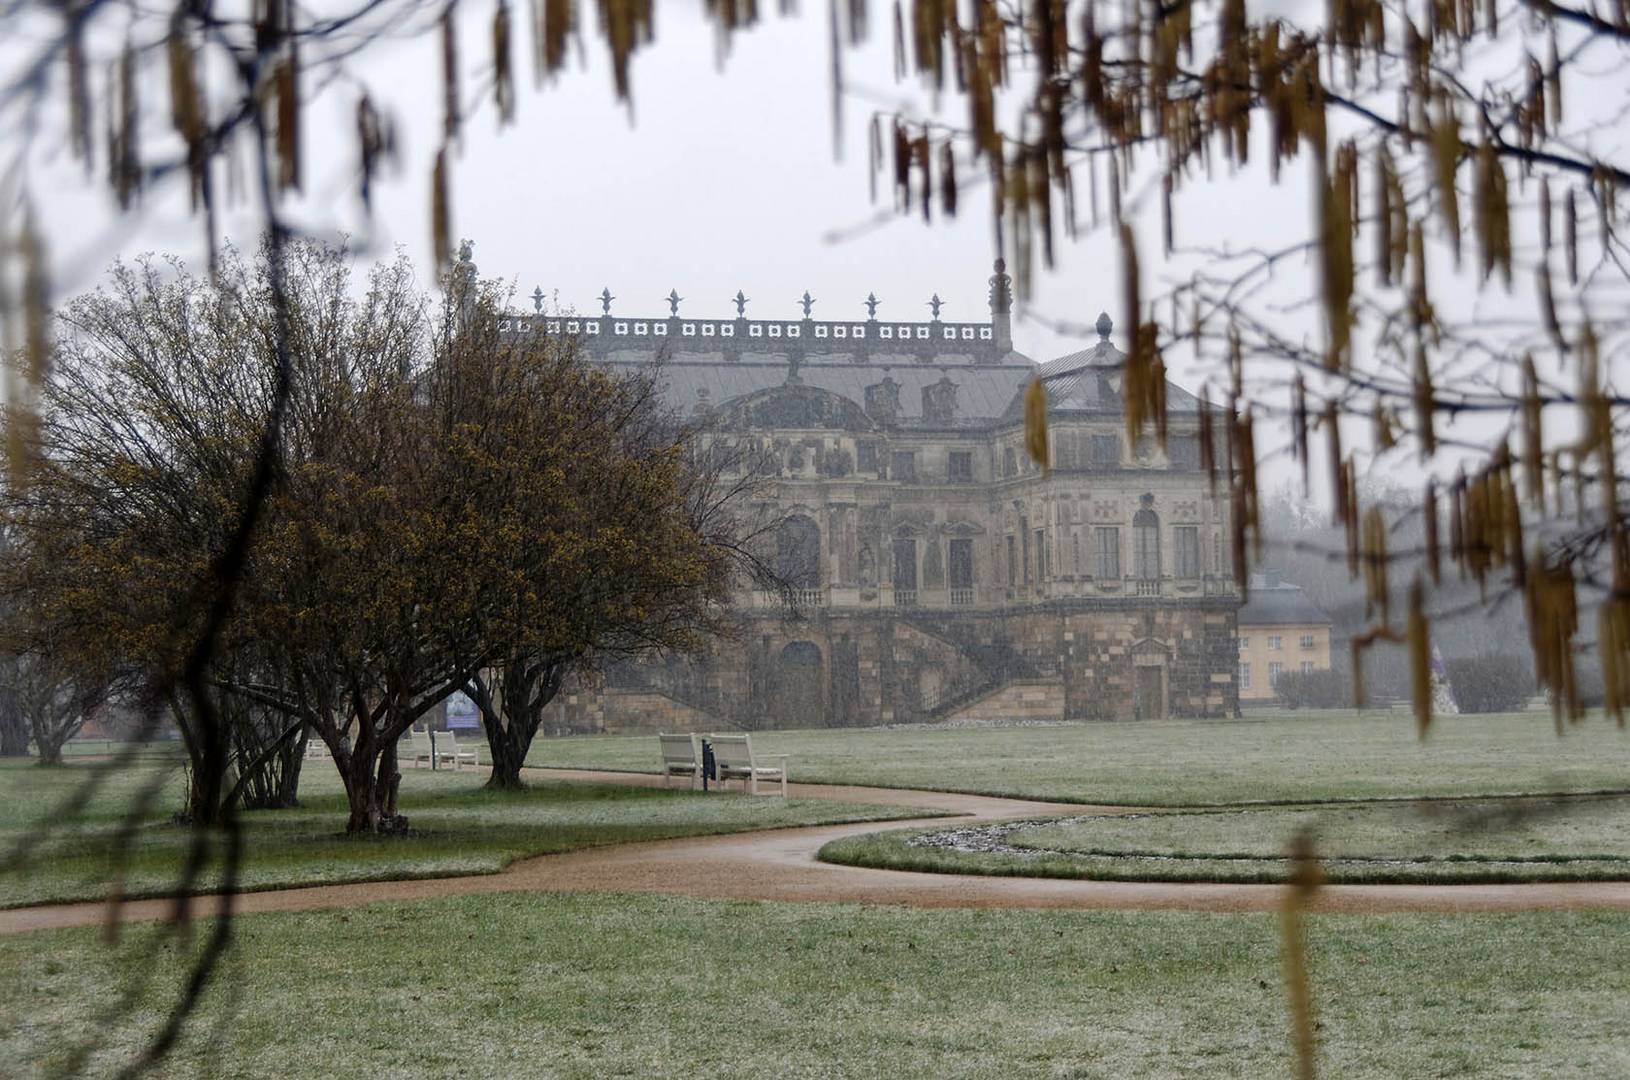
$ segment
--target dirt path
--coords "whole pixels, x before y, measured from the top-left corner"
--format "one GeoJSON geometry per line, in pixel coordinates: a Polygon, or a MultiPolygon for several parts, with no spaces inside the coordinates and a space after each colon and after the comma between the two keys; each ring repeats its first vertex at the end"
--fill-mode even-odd
{"type": "MultiPolygon", "coordinates": [[[[816,861],[816,852],[833,839],[911,824],[895,821],[784,829],[629,844],[519,860],[498,874],[420,880],[309,887],[244,894],[236,905],[241,912],[296,911],[487,892],[579,890],[647,892],[716,898],[902,904],[930,907],[963,906],[1259,912],[1275,911],[1283,895],[1280,886],[1146,882],[1132,883],[919,873],[831,865],[816,861]]],[[[1630,910],[1630,882],[1581,882],[1520,885],[1337,885],[1320,890],[1314,908],[1331,912],[1484,912],[1597,908],[1630,910]]],[[[1096,807],[939,792],[795,783],[791,793],[803,797],[922,808],[925,820],[956,813],[972,820],[1125,811],[1126,807],[1096,807]]],[[[100,924],[108,914],[104,903],[79,903],[0,911],[0,933],[100,924]]],[[[535,771],[549,778],[647,786],[659,784],[659,777],[641,774],[552,769],[535,771]]],[[[172,910],[172,901],[129,902],[120,912],[125,922],[163,918],[172,910]]]]}

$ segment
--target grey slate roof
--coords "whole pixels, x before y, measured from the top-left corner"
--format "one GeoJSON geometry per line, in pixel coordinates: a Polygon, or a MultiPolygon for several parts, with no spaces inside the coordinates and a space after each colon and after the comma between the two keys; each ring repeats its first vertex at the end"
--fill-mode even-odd
{"type": "Polygon", "coordinates": [[[1250,590],[1248,602],[1238,610],[1239,625],[1329,625],[1333,621],[1312,603],[1300,587],[1287,584],[1264,586],[1253,583],[1250,590]]]}
{"type": "MultiPolygon", "coordinates": [[[[509,315],[499,329],[505,335],[560,334],[577,335],[596,362],[614,367],[661,364],[661,387],[667,405],[686,415],[722,408],[746,396],[790,383],[818,388],[864,406],[867,389],[891,378],[899,386],[897,427],[986,428],[1022,420],[1025,387],[1038,373],[1044,381],[1051,411],[1121,415],[1124,407],[1115,383],[1125,356],[1108,341],[1112,326],[1106,314],[1098,319],[1099,343],[1040,365],[1018,352],[1002,350],[1006,331],[980,323],[718,319],[659,317],[549,315],[541,313],[509,315]],[[946,379],[957,386],[956,406],[952,422],[929,425],[923,418],[923,389],[946,379]]],[[[1168,383],[1167,404],[1173,411],[1193,411],[1197,399],[1177,386],[1168,383]]]]}

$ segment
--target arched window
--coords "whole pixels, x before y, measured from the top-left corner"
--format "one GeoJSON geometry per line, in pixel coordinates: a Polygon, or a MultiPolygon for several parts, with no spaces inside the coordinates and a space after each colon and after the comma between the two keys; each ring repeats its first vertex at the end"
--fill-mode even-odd
{"type": "Polygon", "coordinates": [[[1135,513],[1132,520],[1134,548],[1134,573],[1137,578],[1145,580],[1157,579],[1161,576],[1160,541],[1160,528],[1158,515],[1150,509],[1141,509],[1135,513]]]}
{"type": "Polygon", "coordinates": [[[776,533],[776,572],[791,589],[818,589],[821,585],[821,542],[819,526],[810,518],[801,514],[787,517],[779,526],[776,533]]]}

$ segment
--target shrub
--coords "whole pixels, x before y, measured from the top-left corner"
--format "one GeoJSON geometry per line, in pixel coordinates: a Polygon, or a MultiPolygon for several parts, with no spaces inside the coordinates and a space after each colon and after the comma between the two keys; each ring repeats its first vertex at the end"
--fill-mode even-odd
{"type": "Polygon", "coordinates": [[[1331,670],[1317,670],[1309,672],[1288,672],[1280,674],[1275,684],[1276,693],[1281,705],[1286,709],[1309,708],[1338,708],[1350,705],[1351,691],[1350,679],[1347,674],[1331,670]]]}
{"type": "Polygon", "coordinates": [[[1533,691],[1533,679],[1523,658],[1511,655],[1490,655],[1481,657],[1459,658],[1445,661],[1445,672],[1456,704],[1462,713],[1486,713],[1515,711],[1522,708],[1533,691]]]}

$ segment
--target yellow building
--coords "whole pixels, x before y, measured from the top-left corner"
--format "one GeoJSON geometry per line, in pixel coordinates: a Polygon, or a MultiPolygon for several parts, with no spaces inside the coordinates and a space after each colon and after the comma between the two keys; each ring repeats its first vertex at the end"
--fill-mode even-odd
{"type": "Polygon", "coordinates": [[[1274,700],[1278,677],[1285,672],[1307,672],[1330,669],[1331,651],[1331,620],[1309,600],[1300,587],[1279,581],[1276,573],[1270,572],[1252,577],[1248,602],[1238,610],[1239,696],[1242,705],[1274,700]]]}

